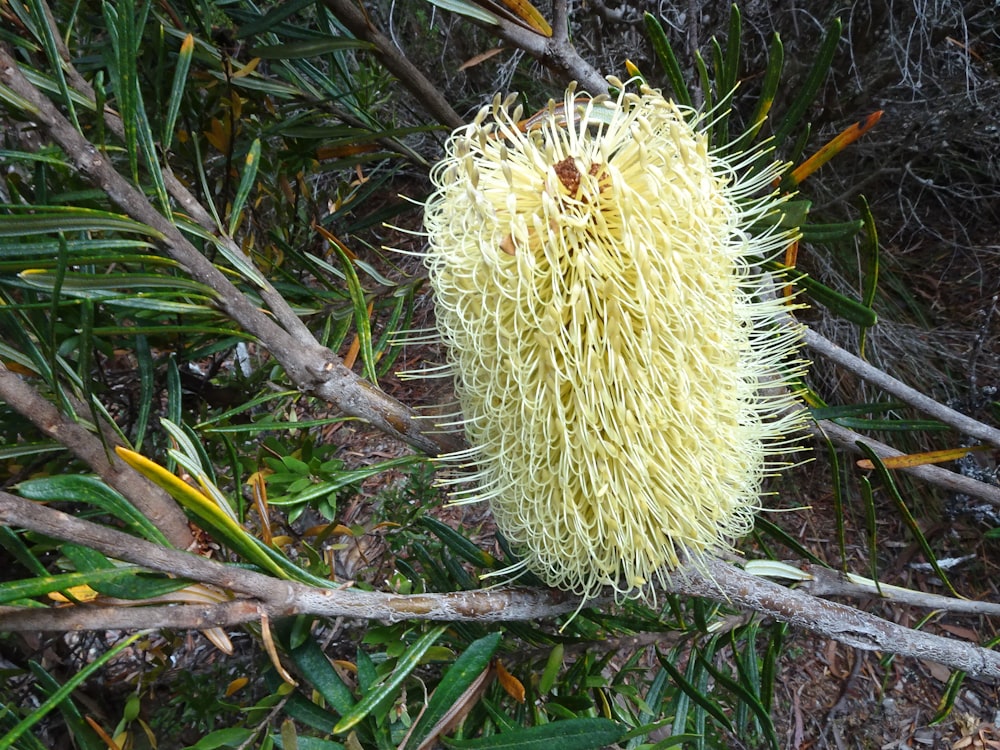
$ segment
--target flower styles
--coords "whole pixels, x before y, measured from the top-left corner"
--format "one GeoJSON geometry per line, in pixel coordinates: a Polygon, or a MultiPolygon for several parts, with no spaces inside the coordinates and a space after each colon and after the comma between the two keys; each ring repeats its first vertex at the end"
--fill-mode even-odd
{"type": "Polygon", "coordinates": [[[489,501],[499,528],[523,557],[523,565],[550,585],[591,597],[605,585],[632,597],[652,578],[664,579],[683,562],[724,547],[751,528],[764,478],[803,419],[788,385],[802,372],[795,356],[802,329],[788,320],[788,304],[775,296],[773,278],[754,265],[782,250],[795,236],[774,219],[782,201],[770,187],[782,165],[744,174],[755,152],[735,164],[712,152],[696,116],[643,85],[636,91],[611,78],[617,98],[582,96],[570,87],[564,101],[521,123],[521,111],[499,97],[449,139],[446,156],[431,173],[437,189],[426,204],[427,264],[436,297],[437,325],[449,352],[471,451],[458,459],[475,464],[472,488],[453,493],[457,502],[489,501]]]}

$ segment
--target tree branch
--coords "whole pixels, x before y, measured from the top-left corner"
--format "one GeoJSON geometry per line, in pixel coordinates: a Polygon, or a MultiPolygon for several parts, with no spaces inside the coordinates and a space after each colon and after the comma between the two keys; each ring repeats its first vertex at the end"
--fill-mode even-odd
{"type": "Polygon", "coordinates": [[[248,598],[210,605],[184,605],[123,607],[119,605],[97,606],[90,604],[48,608],[26,607],[0,607],[0,630],[8,632],[71,632],[89,630],[138,630],[149,629],[204,630],[216,627],[231,627],[260,620],[264,608],[248,598]]]}
{"type": "Polygon", "coordinates": [[[678,573],[676,583],[670,587],[676,593],[710,598],[749,609],[863,650],[884,652],[936,662],[966,672],[977,679],[1000,684],[1000,653],[971,644],[907,628],[839,603],[827,601],[756,577],[734,566],[715,559],[706,559],[703,570],[691,565],[678,573]]]}
{"type": "MultiPolygon", "coordinates": [[[[919,465],[899,469],[927,482],[952,492],[967,494],[976,497],[1000,508],[1000,488],[934,465],[919,465]]],[[[857,443],[862,443],[870,448],[879,458],[887,458],[905,455],[904,453],[888,445],[826,420],[817,423],[814,432],[819,438],[827,438],[836,445],[858,455],[864,455],[857,443]]]]}
{"type": "Polygon", "coordinates": [[[877,586],[869,579],[853,575],[846,575],[836,570],[809,563],[798,568],[807,578],[800,583],[797,588],[812,595],[825,597],[838,596],[875,598],[891,603],[899,603],[922,608],[939,610],[959,614],[983,615],[1000,618],[1000,603],[954,598],[926,592],[918,591],[881,583],[877,586]]]}
{"type": "Polygon", "coordinates": [[[216,304],[234,321],[260,341],[282,365],[298,389],[329,401],[348,414],[359,417],[430,455],[456,450],[460,445],[453,436],[438,432],[424,420],[419,422],[414,412],[346,368],[337,356],[310,336],[306,343],[287,332],[260,310],[184,237],[177,227],[160,214],[139,191],[120,175],[93,144],[87,141],[39,90],[27,80],[5,48],[0,45],[0,82],[26,100],[33,109],[32,115],[49,137],[63,149],[81,174],[102,191],[126,214],[158,232],[167,254],[182,264],[193,278],[211,287],[216,293],[216,304]]]}
{"type": "Polygon", "coordinates": [[[58,441],[77,457],[84,462],[109,485],[126,497],[161,531],[173,545],[181,549],[189,548],[193,540],[186,515],[168,494],[123,463],[114,453],[107,450],[101,440],[82,426],[66,417],[17,374],[13,373],[0,362],[0,398],[35,425],[42,433],[58,441]]]}
{"type": "MultiPolygon", "coordinates": [[[[0,523],[20,527],[87,546],[124,561],[224,588],[254,598],[254,606],[271,617],[295,614],[353,617],[391,621],[414,619],[481,622],[541,618],[575,611],[580,600],[564,592],[516,587],[439,594],[401,595],[341,588],[321,589],[290,581],[280,581],[261,574],[159,546],[28,501],[0,491],[0,523]]],[[[668,591],[676,594],[705,597],[763,614],[861,649],[881,651],[935,661],[984,681],[1000,682],[1000,654],[963,642],[908,629],[861,611],[780,586],[716,559],[709,559],[675,572],[668,591]]],[[[34,628],[49,627],[40,613],[33,619],[11,619],[11,609],[0,610],[0,630],[10,629],[8,623],[31,623],[34,628]]],[[[199,612],[184,610],[177,615],[163,612],[172,622],[191,617],[201,628],[216,624],[199,617],[199,612]]],[[[249,610],[235,605],[218,611],[221,617],[249,617],[249,610]]],[[[72,616],[59,614],[50,621],[52,629],[64,629],[72,616]]],[[[589,606],[605,606],[611,598],[588,601],[589,606]]],[[[202,614],[216,611],[209,607],[198,607],[202,614]]]]}
{"type": "Polygon", "coordinates": [[[923,412],[953,427],[964,434],[971,436],[1000,447],[1000,429],[994,428],[949,408],[903,383],[833,343],[811,329],[806,329],[805,340],[807,347],[837,364],[853,372],[863,379],[872,383],[923,412]]]}
{"type": "Polygon", "coordinates": [[[493,28],[503,40],[525,51],[554,73],[563,82],[576,81],[579,89],[589,92],[593,95],[606,94],[608,90],[608,83],[602,74],[581,57],[566,35],[559,35],[559,20],[557,16],[553,37],[548,38],[503,19],[499,19],[499,26],[493,28]]]}
{"type": "MultiPolygon", "coordinates": [[[[193,554],[165,548],[138,538],[61,512],[4,492],[0,492],[0,524],[21,528],[90,547],[112,558],[142,566],[150,570],[213,585],[255,600],[270,617],[299,614],[384,620],[392,622],[408,619],[425,619],[451,621],[502,621],[552,617],[574,611],[580,606],[579,598],[559,591],[521,587],[497,588],[441,594],[402,595],[364,591],[343,587],[323,589],[287,580],[281,580],[249,570],[216,562],[193,554]]],[[[0,619],[0,630],[6,629],[7,621],[6,617],[0,619]]],[[[593,601],[595,607],[611,600],[593,601]]]]}
{"type": "Polygon", "coordinates": [[[376,48],[376,55],[389,71],[395,75],[400,81],[437,120],[451,129],[459,128],[465,124],[463,119],[455,111],[434,83],[427,79],[395,45],[390,38],[377,29],[359,3],[352,0],[323,0],[326,6],[357,38],[372,43],[376,48]]]}

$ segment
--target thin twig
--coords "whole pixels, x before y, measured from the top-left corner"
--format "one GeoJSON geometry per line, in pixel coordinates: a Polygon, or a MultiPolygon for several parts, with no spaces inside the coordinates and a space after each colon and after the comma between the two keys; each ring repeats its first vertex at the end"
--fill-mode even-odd
{"type": "Polygon", "coordinates": [[[949,408],[903,383],[833,343],[811,329],[806,329],[805,342],[810,349],[854,373],[923,412],[967,435],[978,438],[1000,448],[1000,429],[994,428],[949,408]]]}
{"type": "Polygon", "coordinates": [[[848,577],[836,570],[813,564],[800,566],[804,572],[809,574],[810,578],[797,585],[798,589],[816,596],[874,597],[893,603],[960,614],[970,614],[1000,617],[1000,603],[995,602],[961,599],[884,584],[877,586],[872,581],[855,576],[848,577]]]}
{"type": "MultiPolygon", "coordinates": [[[[899,469],[929,483],[952,492],[966,494],[983,500],[1000,508],[1000,488],[934,465],[920,465],[899,469]]],[[[869,447],[879,458],[892,458],[906,454],[881,442],[860,434],[829,421],[824,420],[817,423],[814,431],[817,437],[828,439],[836,445],[859,455],[863,454],[857,443],[862,443],[869,447]]]]}

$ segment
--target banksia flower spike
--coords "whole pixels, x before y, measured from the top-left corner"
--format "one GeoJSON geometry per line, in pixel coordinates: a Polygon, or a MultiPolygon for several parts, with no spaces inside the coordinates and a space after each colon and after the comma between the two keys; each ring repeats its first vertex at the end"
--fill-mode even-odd
{"type": "Polygon", "coordinates": [[[763,481],[803,419],[788,385],[802,370],[794,355],[801,336],[771,278],[755,265],[783,250],[794,237],[776,221],[781,202],[770,186],[782,165],[746,174],[757,153],[728,161],[710,150],[698,118],[644,85],[636,92],[613,78],[618,98],[590,98],[568,89],[564,102],[520,123],[521,111],[498,97],[466,127],[455,132],[432,176],[437,189],[426,205],[427,263],[436,297],[437,326],[448,348],[470,451],[455,459],[475,467],[471,488],[453,493],[457,502],[489,501],[499,528],[523,557],[523,564],[548,584],[589,597],[610,585],[621,595],[636,596],[653,577],[664,581],[680,564],[724,547],[751,528],[763,481]]]}

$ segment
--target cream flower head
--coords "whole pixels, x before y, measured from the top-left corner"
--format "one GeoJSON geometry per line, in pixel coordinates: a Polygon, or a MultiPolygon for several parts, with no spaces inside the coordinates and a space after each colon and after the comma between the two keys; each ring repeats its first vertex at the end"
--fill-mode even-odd
{"type": "Polygon", "coordinates": [[[472,488],[455,492],[457,502],[489,500],[498,527],[523,557],[523,565],[550,585],[590,597],[610,585],[621,595],[636,596],[651,578],[663,580],[683,562],[724,547],[751,528],[764,478],[803,419],[788,385],[802,370],[795,358],[802,328],[788,322],[788,305],[774,295],[774,279],[754,265],[782,250],[795,237],[771,216],[782,208],[771,186],[782,165],[745,175],[753,153],[734,164],[710,151],[699,117],[644,85],[636,92],[613,78],[618,98],[584,96],[569,88],[563,102],[522,123],[520,109],[498,97],[449,139],[446,156],[431,173],[437,189],[426,204],[427,264],[436,298],[437,325],[449,352],[471,451],[455,459],[476,467],[472,488]],[[752,224],[771,228],[751,233],[752,224]]]}

